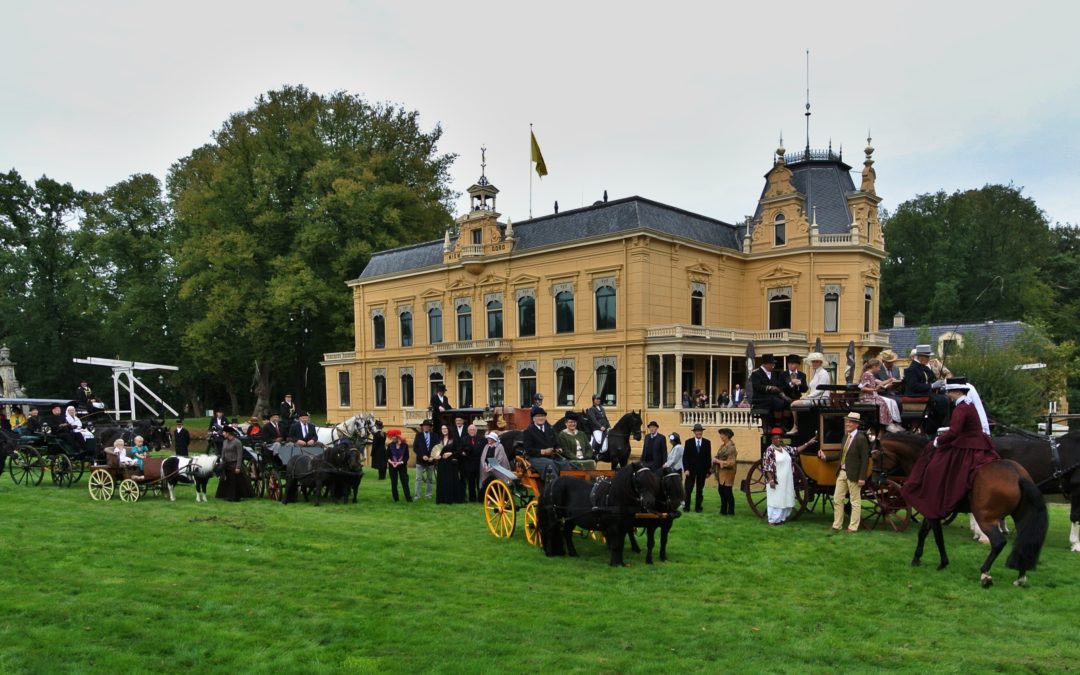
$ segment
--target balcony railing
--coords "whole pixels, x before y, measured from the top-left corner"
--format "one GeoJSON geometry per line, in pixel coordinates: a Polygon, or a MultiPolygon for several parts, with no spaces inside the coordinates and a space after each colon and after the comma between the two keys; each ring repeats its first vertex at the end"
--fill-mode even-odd
{"type": "Polygon", "coordinates": [[[331,363],[336,363],[354,361],[356,358],[356,351],[348,351],[346,352],[324,353],[323,361],[328,364],[331,363]]]}
{"type": "Polygon", "coordinates": [[[484,254],[484,247],[481,243],[480,245],[463,245],[460,252],[462,258],[469,257],[482,257],[484,254]]]}
{"type": "Polygon", "coordinates": [[[752,427],[756,426],[755,420],[750,416],[751,408],[709,408],[705,409],[689,409],[681,411],[681,426],[689,426],[700,424],[706,427],[752,427]]]}
{"type": "Polygon", "coordinates": [[[849,233],[844,233],[840,234],[823,234],[818,236],[818,245],[837,245],[842,244],[846,245],[852,243],[852,235],[849,233]]]}
{"type": "Polygon", "coordinates": [[[652,327],[646,331],[646,338],[651,340],[669,338],[680,339],[691,338],[742,343],[750,341],[764,342],[807,343],[807,333],[803,331],[794,331],[789,329],[762,331],[756,331],[677,324],[652,327]]]}
{"type": "Polygon", "coordinates": [[[432,347],[432,354],[436,356],[448,356],[472,354],[493,354],[511,351],[512,347],[511,341],[506,339],[485,339],[476,340],[449,342],[440,343],[432,347]]]}
{"type": "Polygon", "coordinates": [[[891,343],[888,334],[878,331],[873,332],[866,332],[862,333],[862,342],[864,345],[871,346],[882,345],[887,346],[891,343]]]}

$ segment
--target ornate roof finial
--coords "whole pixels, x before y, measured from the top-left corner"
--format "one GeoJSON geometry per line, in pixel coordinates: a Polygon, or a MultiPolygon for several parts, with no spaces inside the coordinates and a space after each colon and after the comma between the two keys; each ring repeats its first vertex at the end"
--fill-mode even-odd
{"type": "Polygon", "coordinates": [[[785,147],[784,149],[782,130],[779,137],[779,144],[776,150],[776,154],[779,162],[783,162],[786,151],[785,147]]]}
{"type": "Polygon", "coordinates": [[[444,232],[443,249],[444,253],[450,251],[450,232],[448,227],[444,232]]]}
{"type": "Polygon", "coordinates": [[[870,134],[870,130],[868,129],[867,145],[864,151],[866,155],[867,159],[871,159],[871,156],[874,151],[872,144],[872,139],[870,134]]]}
{"type": "Polygon", "coordinates": [[[806,159],[810,160],[810,150],[809,127],[811,114],[809,78],[809,48],[806,51],[806,102],[805,106],[806,128],[806,159]]]}
{"type": "Polygon", "coordinates": [[[485,186],[490,183],[486,177],[486,147],[481,145],[481,167],[482,171],[480,179],[478,181],[478,185],[485,186]]]}
{"type": "Polygon", "coordinates": [[[513,228],[512,219],[508,217],[504,235],[505,240],[513,240],[514,236],[513,228]]]}

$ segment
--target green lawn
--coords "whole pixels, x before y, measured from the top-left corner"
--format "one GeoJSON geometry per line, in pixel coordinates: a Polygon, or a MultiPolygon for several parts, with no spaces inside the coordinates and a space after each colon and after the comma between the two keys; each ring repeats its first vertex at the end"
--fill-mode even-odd
{"type": "Polygon", "coordinates": [[[707,496],[708,513],[683,516],[673,529],[669,563],[646,567],[641,556],[630,556],[630,568],[611,569],[600,543],[581,541],[579,559],[548,559],[526,544],[520,530],[509,542],[488,535],[479,506],[392,503],[388,484],[368,473],[357,505],[281,505],[265,501],[195,503],[191,487],[181,487],[176,504],[151,496],[136,504],[91,502],[85,479],[70,489],[15,486],[6,474],[0,485],[0,672],[447,672],[822,672],[900,670],[919,672],[1058,671],[1080,668],[1075,626],[1080,588],[1080,556],[1067,551],[1067,511],[1052,505],[1050,538],[1029,589],[1014,588],[1002,557],[996,570],[998,585],[988,591],[978,587],[978,566],[986,552],[959,525],[946,528],[953,565],[937,573],[935,552],[928,552],[926,568],[908,567],[915,535],[877,532],[832,536],[826,518],[817,514],[780,528],[765,527],[738,501],[736,518],[720,519],[715,491],[707,496]]]}

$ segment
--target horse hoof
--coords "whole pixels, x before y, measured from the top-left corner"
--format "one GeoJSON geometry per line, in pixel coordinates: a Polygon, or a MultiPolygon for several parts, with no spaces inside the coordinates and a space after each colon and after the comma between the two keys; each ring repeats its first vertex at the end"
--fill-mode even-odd
{"type": "Polygon", "coordinates": [[[910,566],[913,567],[921,567],[921,560],[917,558],[916,558],[911,561],[910,566]]]}
{"type": "Polygon", "coordinates": [[[983,573],[980,579],[980,583],[983,588],[989,588],[993,585],[993,581],[992,577],[988,574],[983,573]]]}
{"type": "Polygon", "coordinates": [[[1080,553],[1080,544],[1075,544],[1071,547],[1071,551],[1080,553]]]}
{"type": "Polygon", "coordinates": [[[936,569],[937,570],[939,571],[944,569],[949,565],[949,561],[948,560],[944,560],[939,563],[939,564],[936,569]]]}
{"type": "Polygon", "coordinates": [[[1019,578],[1013,582],[1013,585],[1017,587],[1026,587],[1028,582],[1026,575],[1019,577],[1019,578]]]}

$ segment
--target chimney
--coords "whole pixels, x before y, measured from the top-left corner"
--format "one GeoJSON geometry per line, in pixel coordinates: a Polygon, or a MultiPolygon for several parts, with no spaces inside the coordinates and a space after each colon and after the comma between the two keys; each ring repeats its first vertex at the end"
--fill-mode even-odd
{"type": "Polygon", "coordinates": [[[893,328],[901,328],[905,327],[905,315],[901,312],[898,311],[893,318],[893,328]]]}

